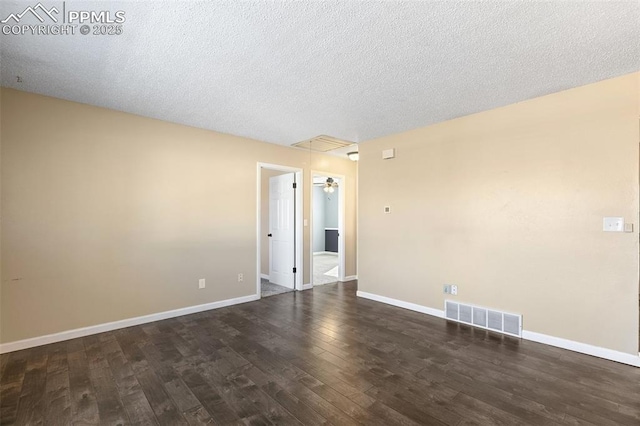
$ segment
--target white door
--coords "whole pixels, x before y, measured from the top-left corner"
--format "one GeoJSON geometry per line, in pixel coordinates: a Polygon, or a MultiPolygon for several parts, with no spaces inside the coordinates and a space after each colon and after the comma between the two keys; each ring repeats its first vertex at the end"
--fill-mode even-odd
{"type": "Polygon", "coordinates": [[[295,284],[295,276],[293,272],[295,256],[295,192],[294,187],[295,173],[288,173],[270,178],[269,187],[269,276],[270,282],[293,289],[295,284]]]}

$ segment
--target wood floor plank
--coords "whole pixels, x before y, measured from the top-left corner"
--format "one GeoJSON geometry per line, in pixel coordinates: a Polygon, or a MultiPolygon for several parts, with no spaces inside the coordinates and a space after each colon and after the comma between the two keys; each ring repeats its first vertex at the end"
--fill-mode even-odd
{"type": "Polygon", "coordinates": [[[431,382],[444,383],[452,388],[465,393],[473,397],[511,413],[526,421],[527,423],[540,424],[550,423],[567,424],[573,424],[565,420],[566,414],[562,411],[518,395],[513,394],[484,382],[479,381],[463,375],[447,374],[440,370],[441,366],[435,365],[418,373],[417,376],[431,382]]]}
{"type": "Polygon", "coordinates": [[[155,344],[151,342],[148,342],[139,346],[140,351],[144,354],[146,362],[157,375],[162,382],[168,382],[179,378],[173,367],[174,364],[180,362],[182,358],[181,356],[177,357],[172,357],[166,358],[164,355],[155,344]]]}
{"type": "MultiPolygon", "coordinates": [[[[263,391],[281,405],[295,417],[304,425],[315,425],[326,424],[327,420],[299,399],[272,381],[268,381],[260,387],[263,391]]],[[[253,380],[253,376],[249,375],[248,376],[253,380]]]]}
{"type": "Polygon", "coordinates": [[[46,408],[45,415],[46,423],[57,426],[63,426],[71,423],[71,401],[69,375],[68,368],[58,368],[51,372],[48,372],[46,380],[45,397],[45,402],[46,408]]]}
{"type": "Polygon", "coordinates": [[[183,415],[189,425],[209,425],[213,424],[213,420],[207,411],[200,405],[199,405],[183,413],[183,415]]]}
{"type": "Polygon", "coordinates": [[[18,406],[27,365],[27,361],[29,353],[28,351],[20,351],[8,355],[8,360],[0,381],[0,424],[14,424],[18,413],[18,406]]]}
{"type": "Polygon", "coordinates": [[[0,424],[127,424],[138,425],[179,424],[268,425],[337,424],[392,425],[439,424],[630,425],[640,425],[640,369],[494,333],[356,297],[356,282],[273,296],[254,302],[141,325],[0,356],[0,424]]]}
{"type": "Polygon", "coordinates": [[[369,409],[369,420],[379,419],[384,424],[388,425],[413,426],[423,424],[429,424],[427,423],[417,422],[409,418],[403,414],[396,411],[377,400],[369,409]]]}
{"type": "MultiPolygon", "coordinates": [[[[278,395],[282,398],[281,404],[290,411],[293,406],[295,410],[294,415],[301,421],[323,421],[314,414],[318,414],[323,418],[335,424],[355,424],[356,421],[339,408],[312,391],[310,384],[298,380],[305,378],[310,379],[307,374],[287,362],[286,358],[281,358],[276,354],[269,355],[261,346],[245,342],[245,344],[254,349],[254,352],[246,349],[243,353],[253,366],[260,369],[251,368],[245,371],[246,375],[257,383],[262,383],[262,389],[271,396],[278,395]],[[289,398],[294,394],[295,398],[289,398]],[[295,399],[295,403],[291,400],[295,399]]],[[[241,346],[236,346],[239,351],[241,346]]]]}
{"type": "Polygon", "coordinates": [[[150,405],[153,410],[160,425],[173,425],[185,422],[185,420],[166,392],[163,384],[151,369],[147,369],[135,374],[141,387],[148,400],[150,405]]]}
{"type": "Polygon", "coordinates": [[[101,370],[108,368],[108,359],[104,356],[103,347],[103,343],[100,339],[99,335],[93,335],[82,338],[85,350],[86,357],[87,361],[87,366],[90,370],[94,369],[101,370]]]}
{"type": "Polygon", "coordinates": [[[236,386],[241,389],[244,395],[251,400],[254,405],[259,408],[261,413],[263,413],[270,422],[275,425],[300,425],[300,422],[278,403],[264,392],[246,376],[243,374],[235,376],[231,379],[236,386]]]}
{"type": "Polygon", "coordinates": [[[326,368],[326,366],[310,360],[295,359],[290,362],[295,365],[312,377],[320,381],[325,385],[330,387],[341,394],[345,398],[353,402],[357,405],[363,408],[367,408],[376,401],[364,393],[369,389],[374,386],[367,382],[367,386],[363,389],[355,387],[344,375],[337,373],[335,368],[326,368]]]}
{"type": "Polygon", "coordinates": [[[128,362],[129,367],[136,373],[146,370],[149,368],[148,362],[140,347],[148,342],[148,336],[144,333],[140,327],[131,327],[124,330],[118,330],[116,333],[116,340],[117,340],[121,351],[128,362]]]}
{"type": "Polygon", "coordinates": [[[77,345],[72,341],[70,341],[68,357],[70,392],[72,415],[72,423],[91,425],[97,425],[100,421],[98,407],[94,390],[89,377],[89,370],[83,344],[77,345]]]}
{"type": "Polygon", "coordinates": [[[324,416],[333,421],[333,418],[342,419],[347,422],[361,423],[367,417],[366,410],[356,404],[316,378],[312,376],[306,376],[298,380],[300,383],[311,391],[346,415],[345,417],[339,413],[337,414],[329,412],[324,416]]]}
{"type": "Polygon", "coordinates": [[[215,422],[221,424],[231,423],[240,419],[232,409],[227,404],[215,389],[209,385],[203,377],[197,372],[192,369],[186,369],[181,372],[181,377],[184,382],[189,388],[215,422]]]}
{"type": "Polygon", "coordinates": [[[68,371],[67,348],[66,342],[62,342],[58,343],[47,345],[49,355],[47,365],[47,373],[48,375],[56,372],[62,370],[68,371]]]}
{"type": "Polygon", "coordinates": [[[481,423],[488,424],[505,426],[514,425],[523,425],[527,423],[510,414],[491,405],[469,396],[461,392],[454,399],[451,407],[453,411],[461,415],[463,418],[472,419],[481,423]]]}
{"type": "Polygon", "coordinates": [[[0,377],[2,377],[4,373],[4,371],[8,363],[10,355],[9,353],[5,354],[0,354],[0,377]]]}
{"type": "Polygon", "coordinates": [[[184,382],[179,377],[173,380],[164,384],[165,389],[175,404],[179,411],[183,413],[191,410],[195,408],[201,407],[200,401],[195,396],[184,382]]]}
{"type": "Polygon", "coordinates": [[[138,389],[130,392],[123,396],[122,397],[123,405],[127,413],[129,419],[132,425],[158,425],[158,422],[154,413],[143,391],[138,389]]]}
{"type": "Polygon", "coordinates": [[[89,373],[91,382],[93,386],[96,396],[100,419],[100,423],[114,425],[124,425],[129,424],[129,420],[125,410],[115,382],[108,366],[100,368],[90,368],[89,373]]]}
{"type": "Polygon", "coordinates": [[[46,407],[45,397],[48,354],[48,348],[42,346],[30,351],[30,355],[27,361],[27,366],[22,386],[17,415],[16,424],[38,424],[43,423],[46,407]]]}
{"type": "Polygon", "coordinates": [[[249,398],[246,398],[241,389],[235,386],[230,378],[226,377],[232,374],[234,370],[229,365],[221,366],[219,362],[223,360],[219,358],[207,363],[201,364],[198,369],[201,375],[219,394],[227,404],[235,413],[241,419],[247,418],[259,414],[259,409],[253,404],[249,398]]]}

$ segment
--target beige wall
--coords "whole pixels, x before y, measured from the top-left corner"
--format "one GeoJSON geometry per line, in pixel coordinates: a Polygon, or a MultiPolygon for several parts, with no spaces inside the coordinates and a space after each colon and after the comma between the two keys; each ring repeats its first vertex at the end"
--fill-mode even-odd
{"type": "MultiPolygon", "coordinates": [[[[310,170],[332,169],[348,176],[347,189],[355,195],[356,165],[348,160],[265,143],[42,96],[2,88],[1,142],[2,202],[2,301],[0,316],[1,342],[9,342],[164,311],[255,294],[256,260],[256,239],[257,161],[304,168],[304,216],[308,219],[310,170]],[[208,288],[198,291],[198,278],[206,278],[208,288]],[[246,278],[241,284],[236,281],[240,271],[246,278]]],[[[346,203],[347,274],[356,274],[355,196],[346,203]]],[[[304,278],[309,283],[309,227],[305,227],[304,278]]]]}
{"type": "Polygon", "coordinates": [[[269,178],[286,173],[281,171],[262,168],[261,185],[261,228],[263,235],[261,239],[261,274],[269,275],[270,270],[269,267],[269,239],[265,236],[268,234],[269,226],[269,178]]]}
{"type": "Polygon", "coordinates": [[[633,354],[638,354],[638,210],[639,74],[633,74],[360,144],[359,185],[359,290],[443,310],[443,284],[458,284],[460,301],[523,314],[523,329],[633,354]],[[601,230],[603,216],[621,216],[635,225],[634,233],[606,233],[601,230]],[[397,159],[381,160],[381,150],[396,147],[397,159]],[[392,206],[392,214],[383,214],[384,205],[392,206]]]}

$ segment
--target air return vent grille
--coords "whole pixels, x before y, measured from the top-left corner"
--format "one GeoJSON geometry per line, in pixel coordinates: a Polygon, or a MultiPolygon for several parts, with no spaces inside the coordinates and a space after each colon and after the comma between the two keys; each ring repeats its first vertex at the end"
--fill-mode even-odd
{"type": "Polygon", "coordinates": [[[353,145],[354,143],[329,136],[325,135],[321,135],[314,138],[296,143],[292,144],[292,146],[311,150],[321,152],[326,152],[345,147],[353,145]]]}
{"type": "Polygon", "coordinates": [[[446,300],[445,303],[445,318],[451,320],[510,335],[521,337],[522,323],[522,316],[472,305],[455,302],[446,300]]]}

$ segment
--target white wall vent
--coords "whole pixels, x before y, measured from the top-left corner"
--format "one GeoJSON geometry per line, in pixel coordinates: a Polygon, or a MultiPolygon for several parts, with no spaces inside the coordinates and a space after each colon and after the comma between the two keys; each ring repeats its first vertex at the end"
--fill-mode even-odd
{"type": "Polygon", "coordinates": [[[458,320],[458,303],[446,301],[445,304],[445,313],[447,318],[450,319],[458,320]]]}
{"type": "Polygon", "coordinates": [[[354,142],[352,142],[325,135],[319,135],[314,138],[306,140],[292,144],[292,146],[314,151],[323,152],[327,152],[341,148],[349,146],[354,145],[354,142]]]}
{"type": "Polygon", "coordinates": [[[451,320],[502,333],[519,337],[522,335],[522,316],[472,305],[445,300],[445,318],[451,320]]]}

